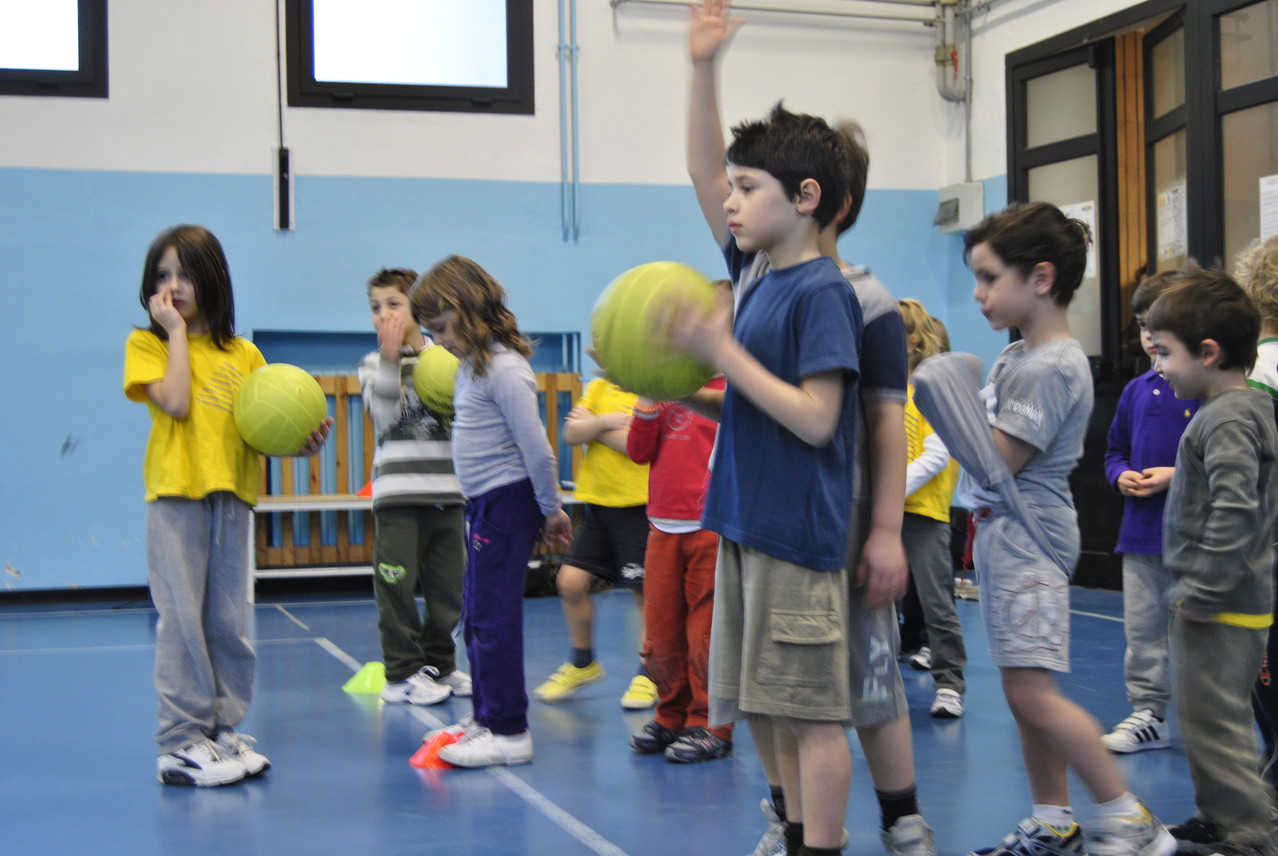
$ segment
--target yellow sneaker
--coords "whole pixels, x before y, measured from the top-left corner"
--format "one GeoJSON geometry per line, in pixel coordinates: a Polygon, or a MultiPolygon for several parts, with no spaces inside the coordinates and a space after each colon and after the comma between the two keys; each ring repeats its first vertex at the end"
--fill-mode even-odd
{"type": "Polygon", "coordinates": [[[565,663],[541,685],[534,690],[534,695],[540,700],[547,703],[558,703],[572,696],[583,686],[603,679],[606,675],[602,666],[596,659],[584,668],[576,667],[570,663],[565,663]]]}
{"type": "Polygon", "coordinates": [[[643,675],[636,675],[633,679],[627,690],[621,697],[621,705],[623,709],[634,710],[647,709],[655,706],[659,698],[657,686],[651,679],[643,675]]]}

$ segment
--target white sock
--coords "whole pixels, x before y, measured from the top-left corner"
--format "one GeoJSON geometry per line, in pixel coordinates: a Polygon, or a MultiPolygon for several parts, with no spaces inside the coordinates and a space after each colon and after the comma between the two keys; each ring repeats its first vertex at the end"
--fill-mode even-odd
{"type": "Polygon", "coordinates": [[[1032,819],[1063,833],[1068,833],[1073,827],[1075,822],[1071,807],[1042,804],[1034,804],[1032,810],[1032,819]]]}

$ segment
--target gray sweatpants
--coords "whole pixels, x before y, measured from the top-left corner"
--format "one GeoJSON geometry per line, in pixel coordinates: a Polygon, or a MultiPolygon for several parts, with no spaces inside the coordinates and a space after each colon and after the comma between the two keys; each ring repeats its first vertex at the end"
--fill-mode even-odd
{"type": "Polygon", "coordinates": [[[1166,593],[1171,583],[1171,576],[1160,554],[1124,553],[1122,562],[1125,645],[1124,674],[1128,698],[1134,711],[1147,709],[1160,719],[1166,719],[1165,712],[1171,697],[1169,665],[1168,633],[1170,614],[1166,607],[1166,593]]]}
{"type": "Polygon", "coordinates": [[[966,664],[966,652],[962,629],[955,606],[953,561],[950,552],[950,528],[947,522],[912,513],[905,513],[903,522],[902,537],[909,564],[909,568],[924,616],[932,658],[931,674],[937,689],[948,688],[962,694],[966,688],[963,670],[966,664]]]}
{"type": "Polygon", "coordinates": [[[1268,631],[1186,619],[1173,614],[1170,624],[1170,648],[1175,699],[1199,816],[1224,828],[1229,841],[1257,845],[1270,843],[1277,831],[1271,816],[1275,792],[1259,775],[1259,757],[1250,696],[1264,653],[1268,631]]]}
{"type": "Polygon", "coordinates": [[[256,658],[246,635],[248,552],[251,507],[229,492],[215,492],[199,500],[165,497],[147,503],[148,578],[152,599],[157,609],[155,683],[159,700],[157,741],[161,754],[173,751],[198,739],[238,725],[246,714],[251,698],[256,658]]]}

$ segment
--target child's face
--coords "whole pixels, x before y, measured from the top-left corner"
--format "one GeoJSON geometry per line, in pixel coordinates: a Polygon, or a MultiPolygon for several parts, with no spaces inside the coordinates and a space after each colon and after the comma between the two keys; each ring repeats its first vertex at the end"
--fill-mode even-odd
{"type": "Polygon", "coordinates": [[[1210,371],[1199,357],[1191,353],[1185,343],[1170,331],[1155,330],[1149,332],[1152,337],[1155,355],[1153,367],[1171,386],[1177,399],[1192,399],[1205,397],[1209,377],[1206,372],[1210,371]]]}
{"type": "Polygon", "coordinates": [[[795,202],[788,196],[779,180],[765,170],[728,164],[727,171],[731,190],[723,205],[729,229],[736,239],[738,247],[744,252],[767,250],[792,233],[799,218],[795,202]]]}
{"type": "Polygon", "coordinates": [[[994,330],[1002,330],[1011,327],[1023,327],[1037,304],[1037,297],[1034,286],[1017,268],[1007,265],[987,243],[978,243],[969,253],[969,264],[975,278],[974,298],[980,305],[980,310],[994,330]]]}
{"type": "Polygon", "coordinates": [[[1157,355],[1153,342],[1151,333],[1146,324],[1146,317],[1147,313],[1140,313],[1135,315],[1135,320],[1139,328],[1140,340],[1142,347],[1151,360],[1155,359],[1157,355]]]}
{"type": "Polygon", "coordinates": [[[438,316],[426,319],[425,326],[436,344],[441,346],[460,359],[464,359],[466,355],[462,344],[456,333],[456,312],[452,310],[447,310],[438,316]]]}
{"type": "Polygon", "coordinates": [[[155,293],[168,293],[174,308],[182,317],[190,331],[204,316],[198,302],[196,285],[188,273],[184,270],[174,247],[169,247],[162,254],[157,264],[155,274],[155,293]]]}
{"type": "Polygon", "coordinates": [[[374,328],[380,331],[383,324],[390,318],[399,318],[404,324],[403,340],[407,342],[410,333],[416,326],[413,320],[409,298],[397,288],[390,286],[375,286],[369,290],[369,302],[374,328]]]}

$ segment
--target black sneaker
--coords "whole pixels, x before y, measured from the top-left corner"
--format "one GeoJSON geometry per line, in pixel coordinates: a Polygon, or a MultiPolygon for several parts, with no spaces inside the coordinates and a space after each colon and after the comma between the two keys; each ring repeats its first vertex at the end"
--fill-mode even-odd
{"type": "Polygon", "coordinates": [[[666,747],[664,756],[671,761],[682,763],[697,763],[731,755],[732,745],[731,740],[723,740],[701,726],[695,726],[681,731],[676,740],[666,747]]]}
{"type": "Polygon", "coordinates": [[[1224,844],[1225,837],[1221,829],[1215,824],[1196,815],[1177,825],[1169,827],[1169,831],[1177,843],[1177,853],[1190,854],[1207,854],[1216,853],[1218,845],[1224,844]]]}
{"type": "Polygon", "coordinates": [[[638,754],[656,754],[665,751],[668,746],[675,742],[678,737],[674,732],[654,720],[645,724],[640,732],[632,735],[629,742],[631,746],[638,754]]]}

